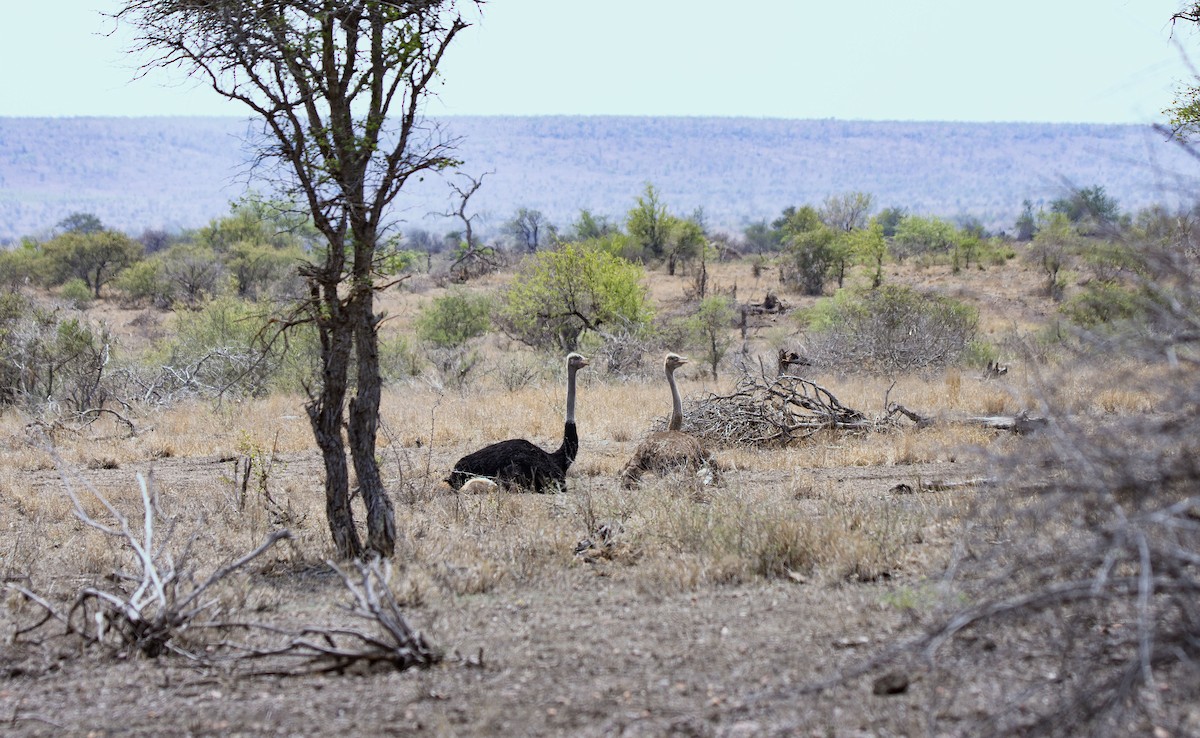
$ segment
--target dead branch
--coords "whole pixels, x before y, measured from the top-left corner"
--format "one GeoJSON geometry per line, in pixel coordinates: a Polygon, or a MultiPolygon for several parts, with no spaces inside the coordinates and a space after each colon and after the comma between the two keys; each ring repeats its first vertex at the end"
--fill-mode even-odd
{"type": "Polygon", "coordinates": [[[895,424],[890,418],[870,419],[861,412],[844,406],[832,392],[816,383],[798,376],[785,373],[770,379],[763,371],[756,375],[744,369],[734,391],[727,395],[712,395],[698,402],[690,402],[685,414],[684,430],[717,444],[759,446],[786,445],[825,430],[864,432],[895,424]]]}
{"type": "Polygon", "coordinates": [[[389,585],[391,569],[388,561],[376,558],[368,561],[355,561],[356,571],[344,570],[332,562],[326,562],[340,577],[353,598],[346,610],[351,616],[373,627],[363,630],[346,627],[306,627],[295,632],[256,623],[225,624],[287,637],[286,643],[261,648],[227,641],[221,645],[240,652],[239,658],[248,659],[282,658],[299,660],[297,666],[256,672],[261,675],[287,676],[317,673],[342,673],[348,670],[385,668],[399,670],[430,666],[442,660],[441,653],[432,648],[422,634],[409,625],[389,585]]]}
{"type": "Polygon", "coordinates": [[[131,438],[137,436],[137,430],[135,424],[125,416],[109,408],[100,407],[98,408],[92,408],[79,411],[78,415],[81,420],[80,429],[89,426],[102,415],[107,414],[111,415],[128,429],[128,437],[131,438]]]}
{"type": "Polygon", "coordinates": [[[62,636],[76,635],[87,643],[101,645],[122,652],[130,650],[155,658],[167,650],[199,660],[180,645],[181,636],[203,612],[213,609],[218,601],[204,597],[211,588],[291,534],[286,530],[275,531],[256,549],[213,572],[199,584],[193,584],[198,578],[191,567],[191,540],[178,550],[170,544],[176,522],[173,518],[163,521],[150,480],[137,474],[142,506],[140,523],[135,524],[97,489],[85,483],[87,491],[107,512],[105,521],[88,514],[79,491],[58,456],[52,452],[77,517],[86,525],[115,540],[133,557],[134,573],[117,571],[112,578],[118,585],[112,588],[82,587],[68,608],[60,609],[30,588],[8,585],[4,587],[19,594],[42,610],[39,622],[17,629],[15,637],[36,631],[53,619],[66,626],[62,636]],[[134,588],[131,594],[121,584],[134,588]]]}
{"type": "Polygon", "coordinates": [[[907,418],[919,427],[928,427],[936,425],[962,425],[977,426],[990,429],[1007,431],[1019,434],[1031,433],[1044,428],[1048,422],[1047,418],[1031,416],[1026,410],[1014,416],[981,416],[947,417],[924,416],[897,403],[888,403],[886,417],[901,415],[907,418]]]}

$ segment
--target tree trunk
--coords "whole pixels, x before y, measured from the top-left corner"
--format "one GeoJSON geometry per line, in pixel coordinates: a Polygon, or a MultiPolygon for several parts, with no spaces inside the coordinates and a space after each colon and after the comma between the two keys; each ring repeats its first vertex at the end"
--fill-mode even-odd
{"type": "Polygon", "coordinates": [[[393,509],[382,481],[376,458],[376,443],[381,392],[381,379],[379,371],[377,326],[378,319],[373,310],[373,289],[367,286],[356,298],[353,313],[355,346],[357,362],[357,381],[356,396],[350,400],[348,428],[350,450],[367,516],[367,549],[388,558],[394,553],[395,533],[393,509]]]}
{"type": "Polygon", "coordinates": [[[319,395],[308,403],[307,408],[316,441],[322,453],[325,471],[326,513],[337,556],[343,560],[362,558],[363,548],[355,527],[350,503],[348,470],[341,430],[343,409],[345,402],[351,341],[351,332],[344,312],[338,306],[336,285],[329,285],[324,303],[331,317],[327,320],[318,320],[321,346],[322,380],[319,395]]]}

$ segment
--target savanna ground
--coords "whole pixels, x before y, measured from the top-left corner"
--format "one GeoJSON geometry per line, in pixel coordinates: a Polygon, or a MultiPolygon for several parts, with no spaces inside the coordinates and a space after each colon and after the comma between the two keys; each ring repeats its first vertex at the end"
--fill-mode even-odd
{"type": "MultiPolygon", "coordinates": [[[[804,688],[843,672],[918,631],[924,614],[935,607],[938,577],[954,552],[963,521],[987,486],[972,484],[993,474],[992,459],[1016,454],[1039,439],[962,426],[912,427],[856,435],[824,434],[785,449],[723,448],[716,453],[726,470],[720,486],[705,486],[685,476],[652,477],[637,491],[622,490],[615,477],[645,432],[670,409],[657,355],[639,376],[619,380],[594,367],[581,371],[577,413],[582,443],[565,494],[455,494],[441,481],[458,457],[492,441],[520,435],[552,449],[561,438],[564,388],[562,364],[491,337],[483,364],[462,389],[421,378],[391,387],[385,397],[379,455],[392,495],[400,539],[390,582],[409,619],[445,657],[429,669],[292,676],[260,675],[279,666],[270,660],[200,667],[177,655],[154,659],[82,649],[66,639],[11,638],[17,627],[37,619],[37,609],[11,593],[2,614],[6,641],[0,663],[0,725],[6,735],[410,734],[425,735],[905,735],[972,732],[972,721],[1012,685],[1055,676],[1025,673],[1020,633],[990,643],[987,664],[960,660],[957,668],[988,675],[964,688],[956,676],[954,658],[933,667],[852,676],[833,689],[812,693],[804,688]]],[[[85,583],[102,582],[127,564],[127,551],[77,519],[63,485],[92,486],[134,517],[141,509],[136,474],[148,476],[180,543],[194,536],[200,576],[252,549],[279,526],[294,534],[216,588],[223,611],[283,627],[345,623],[346,587],[324,562],[332,554],[323,508],[322,468],[299,396],[145,411],[131,417],[136,432],[107,416],[76,432],[12,411],[0,419],[0,569],[6,578],[63,600],[85,583]]],[[[1055,406],[1083,417],[1151,412],[1158,398],[1105,382],[1109,368],[1055,368],[1052,381],[1012,347],[1054,318],[1055,305],[1039,294],[1037,275],[1015,261],[983,270],[894,268],[887,278],[943,291],[980,307],[982,336],[1001,348],[1009,374],[989,380],[970,367],[893,379],[813,375],[846,405],[872,416],[883,414],[885,396],[919,412],[947,416],[1036,412],[1052,392],[1055,406]]],[[[775,348],[795,342],[797,324],[784,314],[754,325],[747,350],[772,368],[775,348]]],[[[756,280],[745,262],[716,267],[713,284],[756,300],[773,285],[769,271],[756,280]]],[[[444,289],[418,280],[389,296],[394,330],[404,330],[418,305],[444,289]]],[[[685,400],[729,389],[736,374],[726,367],[715,382],[696,359],[679,376],[685,400]]],[[[143,341],[149,328],[142,312],[103,308],[126,342],[143,341]]],[[[653,298],[666,310],[683,299],[688,279],[654,277],[653,298]]],[[[501,274],[472,284],[486,290],[504,281],[501,274]]],[[[85,492],[85,502],[96,516],[103,512],[85,492]]],[[[806,300],[781,292],[796,307],[806,300]]]]}

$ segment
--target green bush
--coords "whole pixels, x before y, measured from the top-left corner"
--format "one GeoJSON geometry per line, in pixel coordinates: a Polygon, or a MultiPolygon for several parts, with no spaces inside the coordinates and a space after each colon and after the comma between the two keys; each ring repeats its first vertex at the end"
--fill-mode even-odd
{"type": "Polygon", "coordinates": [[[122,271],[116,278],[113,284],[122,294],[126,303],[132,305],[148,304],[161,308],[170,307],[174,297],[174,285],[168,278],[164,270],[162,261],[157,258],[150,258],[133,264],[122,271]]]}
{"type": "Polygon", "coordinates": [[[645,276],[642,267],[606,252],[582,244],[568,243],[553,251],[543,251],[525,261],[509,288],[503,294],[497,314],[497,322],[504,331],[514,338],[537,348],[555,347],[567,351],[576,350],[583,335],[590,332],[636,332],[649,324],[654,314],[641,279],[645,276]]]}
{"type": "Polygon", "coordinates": [[[57,403],[69,409],[79,411],[102,407],[110,393],[110,378],[107,372],[111,349],[111,338],[105,328],[97,327],[77,318],[64,318],[61,309],[48,310],[38,307],[20,293],[0,293],[0,404],[22,403],[31,408],[42,408],[48,403],[57,403]]]}
{"type": "Polygon", "coordinates": [[[978,314],[975,308],[947,297],[896,285],[887,285],[860,295],[841,290],[835,299],[810,312],[808,355],[817,364],[851,372],[863,371],[887,374],[956,364],[963,361],[975,338],[978,324],[978,314]]]}
{"type": "Polygon", "coordinates": [[[60,290],[60,294],[61,298],[74,308],[80,310],[85,309],[91,304],[92,298],[92,290],[84,280],[80,278],[73,278],[64,282],[60,290]]]}
{"type": "Polygon", "coordinates": [[[230,295],[209,301],[198,310],[176,312],[173,322],[173,335],[160,344],[147,358],[147,367],[163,367],[158,383],[159,395],[150,399],[161,402],[169,402],[184,396],[212,398],[228,395],[262,396],[274,389],[294,390],[299,388],[299,382],[313,375],[312,331],[298,327],[289,332],[287,342],[270,340],[274,334],[268,315],[251,304],[230,295]]]}
{"type": "Polygon", "coordinates": [[[441,348],[453,348],[462,346],[469,340],[485,333],[490,326],[491,300],[485,296],[475,295],[462,291],[455,291],[441,297],[435,298],[432,304],[422,309],[416,320],[417,333],[422,340],[441,348]]]}
{"type": "Polygon", "coordinates": [[[39,284],[45,281],[48,268],[35,243],[27,241],[17,248],[11,249],[0,249],[0,284],[11,289],[17,289],[28,284],[39,284]]]}
{"type": "Polygon", "coordinates": [[[734,301],[724,295],[714,295],[706,298],[700,302],[695,313],[686,320],[688,332],[693,338],[689,343],[700,349],[700,355],[709,367],[713,380],[718,378],[718,366],[734,343],[728,329],[735,323],[738,314],[734,301]]]}
{"type": "Polygon", "coordinates": [[[1131,321],[1146,313],[1146,298],[1135,289],[1114,282],[1091,281],[1083,289],[1064,303],[1061,309],[1062,313],[1075,324],[1089,328],[1131,321]]]}

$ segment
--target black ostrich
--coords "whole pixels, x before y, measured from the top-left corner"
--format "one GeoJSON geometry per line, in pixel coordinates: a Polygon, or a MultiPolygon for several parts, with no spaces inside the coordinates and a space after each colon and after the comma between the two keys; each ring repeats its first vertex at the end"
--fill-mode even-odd
{"type": "Polygon", "coordinates": [[[526,439],[510,439],[494,443],[461,458],[446,480],[457,491],[472,477],[483,477],[491,479],[507,490],[517,487],[529,489],[535,492],[550,492],[565,491],[567,470],[576,457],[579,445],[575,419],[576,372],[589,364],[579,353],[570,353],[567,358],[567,382],[566,415],[562,444],[553,452],[547,452],[526,439]]]}

